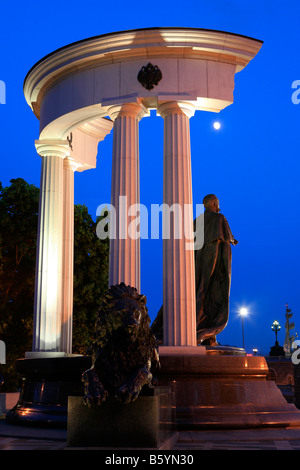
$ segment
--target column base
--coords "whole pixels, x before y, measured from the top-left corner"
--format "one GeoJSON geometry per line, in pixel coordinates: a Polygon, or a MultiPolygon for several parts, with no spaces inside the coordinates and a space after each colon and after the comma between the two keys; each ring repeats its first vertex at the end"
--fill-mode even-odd
{"type": "Polygon", "coordinates": [[[8,423],[49,427],[67,428],[67,412],[68,396],[83,396],[84,389],[81,377],[83,372],[91,367],[92,361],[90,357],[76,355],[68,357],[33,357],[16,360],[16,371],[20,374],[22,381],[21,393],[18,402],[14,408],[6,413],[6,419],[8,423]]]}
{"type": "Polygon", "coordinates": [[[35,351],[37,352],[25,352],[25,359],[34,358],[46,358],[65,357],[73,357],[78,355],[69,354],[64,352],[39,351],[35,351]]]}

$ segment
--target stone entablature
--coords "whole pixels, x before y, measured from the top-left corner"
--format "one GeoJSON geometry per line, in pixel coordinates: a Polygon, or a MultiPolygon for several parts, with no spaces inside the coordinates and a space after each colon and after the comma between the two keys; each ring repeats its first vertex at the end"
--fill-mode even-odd
{"type": "Polygon", "coordinates": [[[35,65],[28,73],[24,83],[24,92],[26,99],[41,123],[41,132],[46,138],[50,132],[46,128],[55,120],[69,114],[85,108],[86,117],[91,120],[93,116],[106,116],[108,107],[114,104],[142,99],[145,106],[156,109],[158,101],[184,100],[193,102],[197,110],[219,111],[233,102],[234,75],[245,67],[260,49],[262,42],[247,37],[225,32],[185,28],[149,28],[108,34],[73,43],[50,54],[35,65]],[[152,90],[148,90],[137,80],[138,72],[150,62],[161,70],[162,78],[152,90]],[[97,109],[87,109],[96,105],[97,109]]]}

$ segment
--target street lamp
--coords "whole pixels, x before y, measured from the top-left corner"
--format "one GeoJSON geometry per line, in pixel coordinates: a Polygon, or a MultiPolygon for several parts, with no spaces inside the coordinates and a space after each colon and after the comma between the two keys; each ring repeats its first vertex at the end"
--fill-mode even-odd
{"type": "Polygon", "coordinates": [[[242,322],[242,333],[243,345],[243,349],[245,349],[244,336],[244,321],[243,323],[244,315],[245,317],[248,313],[247,309],[243,307],[244,308],[241,308],[239,312],[241,316],[242,322]]]}
{"type": "Polygon", "coordinates": [[[278,346],[277,335],[278,331],[280,331],[281,327],[278,321],[276,320],[275,320],[272,325],[271,328],[275,333],[276,341],[275,340],[275,345],[278,346]]]}

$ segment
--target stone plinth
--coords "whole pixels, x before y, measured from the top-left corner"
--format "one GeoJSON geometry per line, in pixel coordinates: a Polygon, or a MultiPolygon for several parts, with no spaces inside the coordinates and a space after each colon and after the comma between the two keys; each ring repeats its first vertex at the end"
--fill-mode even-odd
{"type": "Polygon", "coordinates": [[[195,348],[192,348],[191,352],[178,350],[178,354],[170,354],[163,347],[159,351],[161,368],[158,378],[161,385],[169,386],[175,396],[176,416],[176,422],[178,429],[218,429],[263,427],[278,426],[300,426],[300,411],[292,404],[288,404],[274,382],[267,380],[268,367],[264,357],[254,356],[211,354],[195,353],[195,348]]]}
{"type": "Polygon", "coordinates": [[[173,410],[171,396],[167,390],[154,390],[152,396],[139,396],[136,401],[125,405],[113,398],[109,398],[100,407],[89,407],[84,405],[82,397],[69,397],[68,408],[67,447],[118,448],[170,449],[177,439],[177,435],[174,427],[173,410]]]}

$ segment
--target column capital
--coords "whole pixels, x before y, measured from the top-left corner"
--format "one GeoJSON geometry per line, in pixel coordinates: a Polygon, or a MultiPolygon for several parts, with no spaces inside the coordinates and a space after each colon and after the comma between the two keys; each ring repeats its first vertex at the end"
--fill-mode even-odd
{"type": "Polygon", "coordinates": [[[189,117],[189,118],[193,116],[195,112],[195,107],[193,103],[184,101],[168,101],[166,102],[161,102],[159,103],[157,108],[158,114],[160,114],[164,119],[167,115],[174,114],[183,114],[189,117]]]}
{"type": "Polygon", "coordinates": [[[110,117],[113,121],[118,117],[133,117],[138,118],[138,120],[142,119],[148,112],[146,107],[139,101],[136,102],[119,104],[111,106],[108,110],[108,113],[110,117]]]}
{"type": "Polygon", "coordinates": [[[79,167],[83,166],[82,165],[71,158],[70,159],[67,155],[64,159],[64,168],[71,169],[74,173],[79,167]]]}
{"type": "Polygon", "coordinates": [[[41,157],[50,156],[55,156],[63,158],[70,155],[70,148],[69,144],[67,140],[56,140],[49,139],[45,140],[37,140],[35,141],[35,145],[37,152],[41,157]]]}

